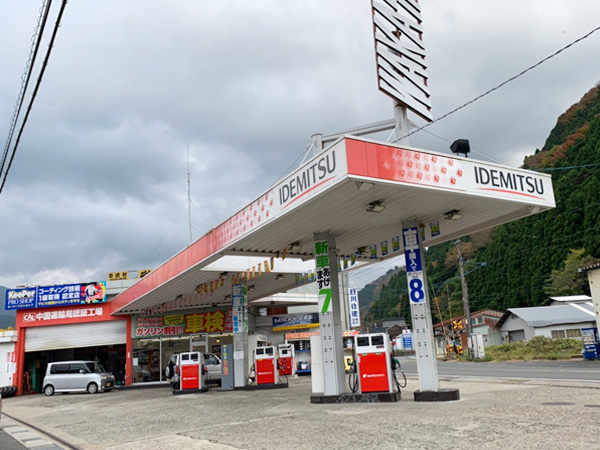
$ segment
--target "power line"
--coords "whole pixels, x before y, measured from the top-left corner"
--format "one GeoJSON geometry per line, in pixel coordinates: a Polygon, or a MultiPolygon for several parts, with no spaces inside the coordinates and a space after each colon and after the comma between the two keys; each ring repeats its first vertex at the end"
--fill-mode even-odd
{"type": "Polygon", "coordinates": [[[5,143],[2,161],[0,165],[0,174],[4,173],[3,172],[9,150],[20,113],[23,105],[26,93],[35,63],[49,13],[52,1],[53,0],[49,0],[47,4],[42,3],[39,15],[32,39],[30,50],[24,71],[21,78],[21,85],[9,127],[8,137],[5,143]]]}
{"type": "Polygon", "coordinates": [[[597,163],[593,164],[581,165],[575,166],[561,167],[557,167],[541,169],[529,169],[531,170],[539,172],[548,171],[563,170],[567,170],[579,168],[595,167],[600,166],[600,163],[597,163]]]}
{"type": "Polygon", "coordinates": [[[406,138],[442,120],[460,110],[486,96],[520,77],[566,50],[577,43],[587,38],[600,29],[600,27],[597,27],[585,35],[573,41],[555,52],[515,75],[471,100],[421,127],[416,129],[401,137],[392,142],[394,143],[406,138]]]}
{"type": "Polygon", "coordinates": [[[9,171],[11,167],[22,135],[31,110],[45,72],[54,43],[63,13],[67,3],[67,0],[63,0],[62,4],[57,17],[45,57],[30,101],[14,145],[10,159],[0,186],[0,194],[2,193],[7,177],[9,171]]]}

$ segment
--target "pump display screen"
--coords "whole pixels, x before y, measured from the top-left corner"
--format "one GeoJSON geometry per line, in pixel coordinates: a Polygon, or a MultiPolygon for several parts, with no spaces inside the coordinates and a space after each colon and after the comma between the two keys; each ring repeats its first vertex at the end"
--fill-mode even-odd
{"type": "Polygon", "coordinates": [[[372,336],[371,339],[372,345],[377,346],[383,346],[384,344],[384,339],[383,335],[374,335],[376,336],[372,336]]]}
{"type": "Polygon", "coordinates": [[[357,346],[359,347],[363,347],[370,346],[369,336],[360,336],[358,337],[357,338],[357,346]]]}

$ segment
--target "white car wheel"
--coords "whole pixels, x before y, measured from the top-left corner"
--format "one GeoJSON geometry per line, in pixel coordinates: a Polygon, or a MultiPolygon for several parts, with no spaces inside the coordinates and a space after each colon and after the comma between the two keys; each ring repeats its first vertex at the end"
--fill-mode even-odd
{"type": "Polygon", "coordinates": [[[53,386],[51,385],[47,385],[44,389],[44,394],[47,396],[51,396],[54,394],[55,390],[53,386]]]}

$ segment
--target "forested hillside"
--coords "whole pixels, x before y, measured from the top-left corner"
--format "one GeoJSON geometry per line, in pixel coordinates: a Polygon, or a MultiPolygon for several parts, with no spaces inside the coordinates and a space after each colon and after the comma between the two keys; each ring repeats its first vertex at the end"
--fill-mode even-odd
{"type": "MultiPolygon", "coordinates": [[[[473,235],[464,237],[461,244],[472,312],[486,307],[503,311],[511,307],[539,306],[550,295],[571,295],[587,293],[587,281],[577,274],[577,267],[600,258],[600,113],[600,89],[596,86],[560,117],[542,149],[525,159],[523,167],[531,170],[547,172],[552,175],[556,201],[555,209],[473,235]]],[[[457,249],[451,242],[427,249],[426,258],[434,322],[463,314],[462,293],[457,261],[457,249]]],[[[386,317],[403,316],[410,322],[410,311],[407,299],[406,274],[401,272],[390,280],[366,314],[364,321],[370,323],[386,317]]]]}

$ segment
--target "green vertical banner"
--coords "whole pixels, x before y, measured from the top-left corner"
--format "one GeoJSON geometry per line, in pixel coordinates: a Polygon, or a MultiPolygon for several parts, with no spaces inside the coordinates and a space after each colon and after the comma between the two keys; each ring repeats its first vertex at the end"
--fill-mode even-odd
{"type": "Polygon", "coordinates": [[[315,241],[316,280],[319,292],[318,296],[319,306],[319,312],[324,313],[331,311],[331,300],[332,296],[331,287],[331,275],[329,257],[328,240],[322,241],[315,241]]]}

